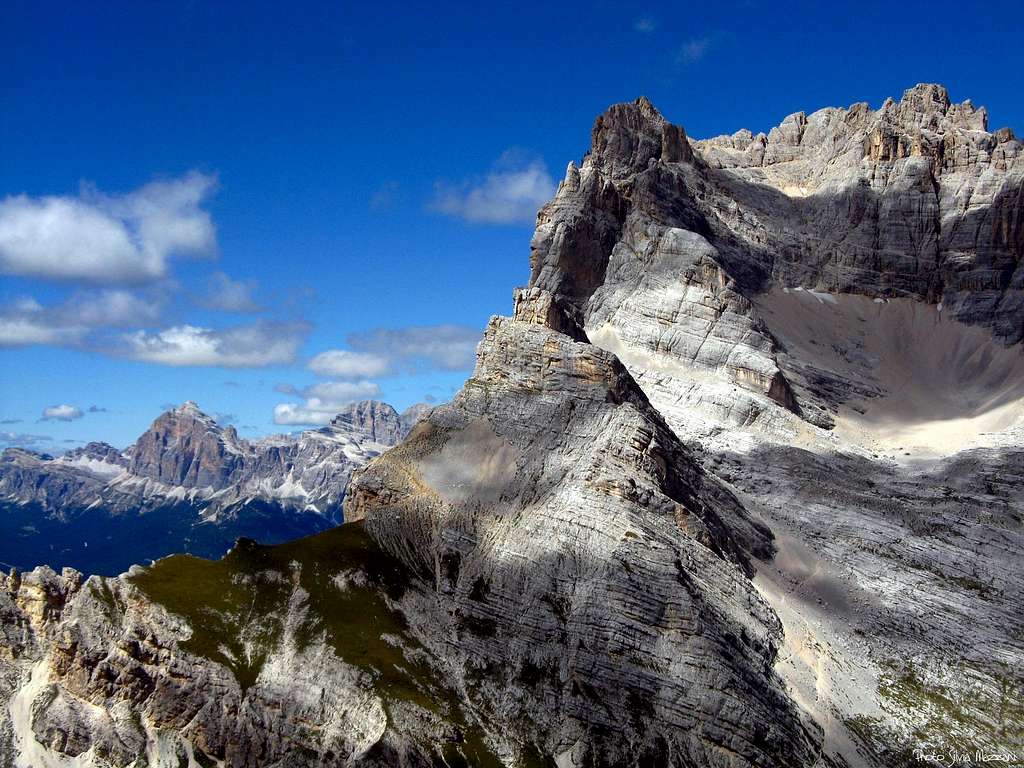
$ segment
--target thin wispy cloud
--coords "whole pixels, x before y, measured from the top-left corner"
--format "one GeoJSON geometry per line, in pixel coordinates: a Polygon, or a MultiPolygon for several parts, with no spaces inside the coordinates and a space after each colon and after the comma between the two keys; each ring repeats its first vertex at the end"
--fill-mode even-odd
{"type": "Polygon", "coordinates": [[[90,336],[94,331],[111,328],[127,328],[158,321],[164,301],[162,296],[154,294],[143,296],[121,289],[79,290],[61,303],[45,307],[31,297],[23,297],[0,309],[0,347],[39,345],[80,347],[88,346],[90,336]]]}
{"type": "Polygon", "coordinates": [[[0,200],[0,273],[45,279],[110,284],[150,282],[166,276],[170,257],[209,254],[215,249],[215,231],[210,214],[201,207],[215,186],[215,177],[193,172],[179,179],[153,182],[123,196],[106,196],[86,186],[78,197],[16,195],[0,200]]]}
{"type": "Polygon", "coordinates": [[[388,361],[392,369],[407,371],[434,369],[449,371],[471,370],[474,364],[476,347],[482,335],[481,329],[453,323],[427,326],[413,326],[396,329],[378,329],[349,335],[346,340],[349,347],[363,354],[375,356],[388,361]]]}
{"type": "Polygon", "coordinates": [[[480,329],[456,324],[443,324],[392,329],[376,329],[347,336],[346,343],[352,349],[331,349],[314,356],[306,367],[315,374],[333,380],[321,382],[302,388],[289,384],[279,384],[274,387],[275,392],[302,399],[302,403],[281,403],[274,408],[274,422],[280,425],[325,425],[348,403],[379,396],[380,385],[371,379],[433,370],[454,371],[468,371],[473,367],[476,346],[481,336],[480,329]]]}
{"type": "Polygon", "coordinates": [[[657,28],[657,23],[653,18],[645,16],[637,19],[634,23],[634,30],[638,32],[646,34],[654,32],[657,28]]]}
{"type": "Polygon", "coordinates": [[[40,421],[60,421],[69,422],[83,418],[84,414],[82,410],[78,407],[66,404],[61,404],[45,408],[42,413],[40,421]]]}
{"type": "Polygon", "coordinates": [[[0,446],[9,447],[16,447],[33,450],[41,450],[54,442],[52,436],[26,433],[18,433],[7,431],[0,431],[0,446]]]}
{"type": "Polygon", "coordinates": [[[205,289],[196,299],[196,303],[204,308],[235,313],[254,313],[261,312],[264,308],[255,300],[254,295],[257,288],[255,281],[234,280],[223,272],[217,271],[208,278],[205,289]]]}
{"type": "Polygon", "coordinates": [[[286,323],[263,321],[257,323],[221,329],[213,329],[186,325],[174,326],[157,332],[139,331],[123,336],[121,354],[136,360],[176,367],[206,367],[251,368],[291,364],[309,331],[308,325],[300,322],[286,323]]]}
{"type": "Polygon", "coordinates": [[[369,200],[368,205],[369,210],[373,212],[382,212],[391,208],[395,202],[400,189],[400,185],[398,181],[390,180],[383,183],[374,191],[369,200]]]}
{"type": "Polygon", "coordinates": [[[438,182],[435,186],[435,196],[430,205],[431,210],[477,224],[533,224],[537,211],[554,195],[557,185],[542,159],[527,156],[514,149],[505,152],[486,176],[456,184],[438,182]]]}
{"type": "Polygon", "coordinates": [[[703,59],[711,48],[713,42],[711,37],[705,36],[686,41],[678,50],[676,56],[676,64],[687,65],[695,64],[703,59]]]}
{"type": "Polygon", "coordinates": [[[348,350],[328,350],[315,356],[308,365],[309,369],[316,374],[330,378],[349,379],[359,379],[372,378],[386,375],[392,370],[392,362],[386,357],[378,354],[353,352],[348,350]]]}
{"type": "Polygon", "coordinates": [[[307,365],[309,370],[321,377],[348,380],[370,379],[428,370],[458,371],[471,369],[475,361],[475,348],[481,337],[481,329],[459,324],[426,325],[393,329],[381,328],[350,334],[345,343],[352,349],[329,349],[314,356],[307,365]]]}

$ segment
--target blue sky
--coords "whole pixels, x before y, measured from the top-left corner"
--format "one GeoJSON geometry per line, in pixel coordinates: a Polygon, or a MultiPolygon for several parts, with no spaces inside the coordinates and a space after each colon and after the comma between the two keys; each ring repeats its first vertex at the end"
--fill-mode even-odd
{"type": "Polygon", "coordinates": [[[238,3],[8,3],[0,41],[0,372],[0,439],[55,452],[92,438],[127,446],[167,404],[192,399],[252,436],[323,421],[345,399],[373,395],[401,407],[426,399],[446,400],[468,374],[475,339],[491,314],[508,313],[512,287],[526,282],[532,217],[571,160],[586,151],[592,119],[609,105],[644,94],[696,139],[746,128],[766,131],[791,112],[867,101],[874,106],[920,81],[945,83],[954,98],[988,106],[992,125],[1024,130],[1024,107],[1018,78],[1022,15],[996,6],[967,10],[961,3],[665,4],[508,4],[481,9],[467,4],[238,3]]]}

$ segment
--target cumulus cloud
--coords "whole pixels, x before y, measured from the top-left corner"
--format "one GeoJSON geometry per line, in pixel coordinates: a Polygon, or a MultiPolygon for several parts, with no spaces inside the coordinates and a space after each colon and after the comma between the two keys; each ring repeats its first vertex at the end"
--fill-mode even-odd
{"type": "Polygon", "coordinates": [[[300,404],[283,403],[274,407],[274,423],[280,425],[297,425],[320,426],[328,424],[335,415],[346,405],[355,401],[373,398],[379,395],[380,389],[376,383],[365,381],[358,382],[322,382],[301,390],[290,388],[290,393],[304,398],[304,402],[300,404]]]}
{"type": "Polygon", "coordinates": [[[80,290],[61,303],[46,308],[30,297],[22,298],[5,307],[0,308],[0,347],[36,345],[79,346],[85,343],[90,333],[100,328],[124,328],[156,321],[160,314],[163,302],[159,297],[151,296],[144,298],[123,289],[80,290]]]}
{"type": "Polygon", "coordinates": [[[315,356],[308,364],[308,368],[316,374],[330,378],[349,379],[363,379],[386,375],[391,370],[391,361],[386,357],[378,354],[353,352],[346,350],[328,350],[315,356]]]}
{"type": "Polygon", "coordinates": [[[256,302],[253,296],[257,285],[252,281],[235,281],[223,272],[215,272],[207,282],[206,291],[197,298],[197,303],[205,308],[229,312],[244,313],[253,313],[262,311],[263,307],[256,302]]]}
{"type": "Polygon", "coordinates": [[[503,154],[492,170],[484,178],[464,182],[455,186],[441,181],[435,185],[435,196],[430,206],[435,211],[473,223],[488,224],[533,224],[538,210],[552,197],[557,185],[541,159],[525,157],[522,153],[510,150],[503,154]]]}
{"type": "MultiPolygon", "coordinates": [[[[319,353],[310,360],[307,367],[317,375],[327,378],[353,381],[425,370],[438,370],[455,371],[472,369],[475,358],[475,349],[481,335],[479,330],[470,326],[454,324],[429,325],[393,329],[377,329],[348,335],[346,342],[351,349],[332,349],[319,353]]],[[[293,394],[297,391],[290,385],[279,385],[274,389],[285,394],[293,394]]]]}
{"type": "Polygon", "coordinates": [[[221,329],[212,329],[186,325],[174,326],[157,332],[139,331],[123,336],[124,354],[136,360],[178,367],[192,366],[237,368],[260,367],[292,363],[309,330],[307,324],[298,322],[286,323],[263,321],[257,323],[221,329]]]}
{"type": "Polygon", "coordinates": [[[104,284],[147,282],[164,277],[167,272],[167,262],[172,256],[209,253],[215,246],[215,232],[211,216],[200,207],[215,186],[215,178],[193,171],[180,179],[153,182],[123,196],[106,196],[86,187],[78,197],[47,196],[35,198],[24,195],[10,196],[0,201],[0,273],[56,280],[76,280],[104,284]]]}
{"type": "Polygon", "coordinates": [[[68,422],[80,419],[85,415],[80,408],[66,404],[61,404],[45,408],[39,421],[61,421],[68,422]]]}
{"type": "Polygon", "coordinates": [[[474,366],[475,350],[481,336],[481,330],[470,326],[454,324],[442,324],[429,326],[415,326],[397,329],[376,329],[363,333],[351,334],[346,340],[349,346],[358,352],[388,360],[392,368],[403,368],[414,370],[426,367],[450,371],[468,370],[474,366]]]}

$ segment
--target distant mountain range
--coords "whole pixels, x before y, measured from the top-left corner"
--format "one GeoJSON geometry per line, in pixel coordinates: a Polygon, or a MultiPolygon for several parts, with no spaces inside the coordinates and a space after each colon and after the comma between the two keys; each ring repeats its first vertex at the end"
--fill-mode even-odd
{"type": "Polygon", "coordinates": [[[430,407],[419,403],[400,414],[388,404],[376,401],[356,402],[337,415],[327,427],[289,435],[279,435],[251,441],[239,437],[234,427],[223,427],[191,401],[160,415],[133,445],[123,451],[96,441],[57,457],[15,447],[0,453],[0,561],[6,566],[31,567],[41,564],[72,566],[88,573],[115,574],[134,564],[181,551],[206,556],[222,555],[239,536],[274,543],[325,530],[341,521],[341,505],[351,472],[400,441],[430,407]]]}

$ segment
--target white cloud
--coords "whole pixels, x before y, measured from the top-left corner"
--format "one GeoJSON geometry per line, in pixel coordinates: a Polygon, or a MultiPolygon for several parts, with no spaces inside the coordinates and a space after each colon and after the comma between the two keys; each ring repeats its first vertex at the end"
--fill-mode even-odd
{"type": "Polygon", "coordinates": [[[301,396],[311,400],[315,400],[325,403],[336,403],[344,405],[355,401],[372,397],[379,394],[380,388],[376,383],[367,381],[357,382],[321,382],[305,388],[300,391],[301,396]]]}
{"type": "Polygon", "coordinates": [[[379,396],[380,388],[376,383],[365,381],[359,382],[328,382],[320,383],[299,391],[293,390],[306,400],[301,404],[279,403],[274,409],[274,423],[280,425],[305,425],[320,426],[328,424],[345,405],[355,401],[372,398],[379,396]]]}
{"type": "Polygon", "coordinates": [[[41,421],[50,421],[52,420],[68,422],[82,418],[84,414],[80,408],[66,404],[61,404],[54,406],[48,407],[43,410],[41,421]]]}
{"type": "Polygon", "coordinates": [[[677,63],[684,64],[693,64],[703,59],[711,46],[712,40],[708,37],[701,37],[692,39],[683,44],[677,53],[677,63]]]}
{"type": "Polygon", "coordinates": [[[32,198],[25,195],[11,196],[0,201],[0,273],[59,280],[78,280],[103,284],[149,282],[167,275],[167,260],[173,255],[210,253],[215,245],[215,230],[209,214],[199,206],[216,185],[213,177],[194,172],[175,180],[154,182],[124,196],[107,197],[87,188],[78,198],[51,196],[32,198]]]}
{"type": "Polygon", "coordinates": [[[534,223],[538,210],[553,196],[556,186],[543,161],[537,158],[526,160],[520,152],[506,151],[487,177],[453,186],[442,182],[436,183],[436,193],[430,207],[438,212],[463,219],[471,223],[500,224],[534,223]]]}
{"type": "Polygon", "coordinates": [[[80,327],[63,328],[50,326],[36,321],[32,317],[0,316],[0,347],[39,345],[71,345],[77,343],[88,330],[80,327]]]}
{"type": "Polygon", "coordinates": [[[171,366],[209,366],[235,368],[258,367],[292,363],[309,327],[302,323],[259,322],[254,324],[215,330],[188,325],[179,325],[154,333],[141,330],[124,336],[125,354],[134,359],[171,366]]]}
{"type": "Polygon", "coordinates": [[[404,367],[412,369],[427,367],[453,371],[468,370],[474,366],[476,347],[481,337],[481,331],[470,326],[451,324],[442,324],[431,326],[415,326],[397,329],[376,329],[368,332],[349,335],[347,339],[348,345],[361,353],[374,355],[389,360],[392,367],[404,367]]]}
{"type": "Polygon", "coordinates": [[[255,283],[251,281],[239,281],[233,280],[226,274],[222,272],[216,272],[208,279],[206,292],[196,300],[199,305],[211,309],[229,312],[250,313],[262,311],[262,307],[255,301],[253,294],[256,289],[255,283]]]}
{"type": "Polygon", "coordinates": [[[92,331],[103,327],[123,328],[156,321],[160,314],[163,302],[160,296],[142,297],[121,289],[78,291],[60,304],[44,307],[30,297],[20,298],[9,306],[0,308],[0,347],[42,344],[60,346],[82,346],[92,331]]]}
{"type": "Polygon", "coordinates": [[[391,370],[391,363],[386,357],[377,354],[352,352],[347,350],[328,350],[315,356],[308,365],[309,369],[319,375],[327,377],[345,379],[362,379],[386,375],[391,370]]]}

